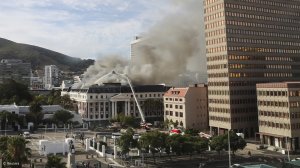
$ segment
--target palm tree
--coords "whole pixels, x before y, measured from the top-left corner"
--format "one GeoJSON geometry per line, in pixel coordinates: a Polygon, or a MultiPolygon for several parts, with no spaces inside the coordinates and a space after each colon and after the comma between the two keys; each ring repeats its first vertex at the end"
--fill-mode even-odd
{"type": "Polygon", "coordinates": [[[30,105],[29,109],[30,111],[26,116],[26,118],[33,122],[34,124],[34,128],[37,128],[39,123],[41,123],[44,115],[42,111],[43,110],[41,106],[42,106],[40,102],[36,100],[34,100],[30,105]]]}
{"type": "Polygon", "coordinates": [[[66,168],[66,163],[64,162],[62,162],[62,158],[55,155],[51,155],[53,156],[48,156],[47,160],[48,158],[48,160],[45,167],[48,168],[54,168],[52,167],[59,168],[66,168]]]}
{"type": "Polygon", "coordinates": [[[6,161],[14,162],[18,162],[19,164],[18,168],[22,168],[22,163],[24,163],[28,162],[28,157],[32,156],[31,155],[31,149],[26,147],[29,142],[22,137],[9,137],[5,140],[7,140],[7,149],[4,151],[3,152],[4,156],[6,156],[6,161]]]}

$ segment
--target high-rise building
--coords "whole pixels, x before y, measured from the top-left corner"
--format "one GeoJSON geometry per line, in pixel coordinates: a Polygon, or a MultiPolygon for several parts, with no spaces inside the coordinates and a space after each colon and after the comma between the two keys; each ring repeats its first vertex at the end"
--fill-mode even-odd
{"type": "Polygon", "coordinates": [[[137,60],[142,58],[140,57],[144,57],[143,56],[141,52],[142,48],[140,47],[142,47],[141,43],[143,40],[141,36],[135,36],[135,39],[131,42],[130,55],[130,65],[134,65],[139,64],[137,63],[141,61],[137,60]]]}
{"type": "Polygon", "coordinates": [[[259,130],[261,143],[265,144],[279,148],[283,148],[295,151],[295,150],[299,150],[300,138],[300,120],[299,122],[300,114],[300,82],[281,82],[277,83],[270,83],[256,84],[257,88],[258,112],[259,130]]]}
{"type": "Polygon", "coordinates": [[[46,65],[45,68],[45,80],[44,78],[45,85],[45,89],[51,89],[56,86],[59,86],[59,70],[57,66],[55,65],[46,65]]]}
{"type": "Polygon", "coordinates": [[[10,79],[15,80],[15,81],[29,86],[30,85],[31,69],[31,65],[30,63],[26,63],[21,60],[15,59],[2,59],[0,63],[0,84],[10,79]]]}
{"type": "Polygon", "coordinates": [[[299,48],[300,44],[299,40],[300,36],[300,2],[293,0],[289,1],[271,0],[204,0],[205,12],[205,27],[208,81],[209,113],[209,123],[212,131],[216,133],[221,133],[230,129],[239,132],[244,132],[246,137],[253,136],[258,130],[258,120],[256,90],[256,83],[300,80],[300,52],[299,48]]]}

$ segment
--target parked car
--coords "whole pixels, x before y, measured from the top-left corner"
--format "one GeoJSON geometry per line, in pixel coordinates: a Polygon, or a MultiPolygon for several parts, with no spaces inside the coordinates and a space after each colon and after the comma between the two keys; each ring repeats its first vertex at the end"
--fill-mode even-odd
{"type": "Polygon", "coordinates": [[[24,132],[23,135],[24,138],[26,139],[31,138],[30,133],[28,132],[24,132]]]}
{"type": "Polygon", "coordinates": [[[268,148],[268,146],[261,144],[256,147],[258,151],[259,150],[266,149],[268,148]]]}

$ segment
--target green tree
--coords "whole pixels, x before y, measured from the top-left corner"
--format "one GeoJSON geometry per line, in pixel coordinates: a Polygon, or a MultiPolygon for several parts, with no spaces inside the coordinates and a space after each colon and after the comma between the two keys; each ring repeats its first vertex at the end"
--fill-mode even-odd
{"type": "MultiPolygon", "coordinates": [[[[224,149],[227,150],[228,150],[228,133],[225,134],[213,137],[210,143],[211,147],[215,150],[220,154],[220,151],[224,149]]],[[[232,131],[230,131],[230,148],[233,155],[237,150],[241,149],[241,150],[245,148],[246,144],[245,140],[241,137],[236,135],[236,133],[232,131]]]]}
{"type": "Polygon", "coordinates": [[[27,86],[20,83],[18,83],[13,80],[8,80],[1,84],[0,85],[0,104],[10,104],[14,103],[19,104],[21,101],[22,103],[27,105],[32,99],[33,98],[31,94],[30,94],[27,86]]]}
{"type": "Polygon", "coordinates": [[[126,131],[126,133],[122,134],[118,142],[118,144],[121,149],[121,153],[122,155],[126,155],[130,150],[130,148],[134,148],[137,147],[137,140],[133,139],[134,131],[133,132],[132,128],[128,128],[126,131]]]}
{"type": "MultiPolygon", "coordinates": [[[[241,137],[237,135],[234,131],[230,131],[229,133],[230,137],[230,147],[232,154],[236,154],[234,153],[238,150],[243,150],[246,146],[246,141],[241,137]]],[[[226,138],[225,143],[228,144],[228,143],[228,138],[226,138]]],[[[228,134],[228,133],[223,136],[228,137],[228,134]]],[[[227,144],[227,148],[226,148],[228,151],[228,146],[227,144]]]]}
{"type": "Polygon", "coordinates": [[[160,153],[162,150],[162,149],[166,148],[166,140],[168,135],[164,133],[162,133],[158,131],[150,131],[152,132],[147,132],[141,135],[140,142],[140,147],[147,149],[145,150],[150,150],[152,154],[154,162],[156,162],[155,155],[156,153],[160,153]]]}
{"type": "Polygon", "coordinates": [[[70,123],[72,118],[75,116],[71,113],[65,110],[58,110],[60,111],[56,111],[53,116],[53,120],[57,122],[57,123],[61,123],[65,124],[66,123],[70,123]]]}
{"type": "MultiPolygon", "coordinates": [[[[10,137],[6,139],[0,139],[4,141],[5,141],[6,140],[7,146],[7,147],[3,153],[6,157],[4,161],[15,162],[19,162],[18,167],[21,168],[23,164],[28,162],[28,157],[32,156],[31,155],[31,149],[27,147],[29,141],[27,141],[22,137],[10,137]]],[[[4,143],[6,142],[2,142],[4,143]]]]}
{"type": "Polygon", "coordinates": [[[26,115],[26,119],[29,121],[33,122],[34,124],[34,128],[37,129],[38,125],[42,122],[44,115],[42,111],[42,107],[40,102],[36,100],[35,100],[31,102],[29,109],[30,112],[26,115]]]}
{"type": "Polygon", "coordinates": [[[58,168],[66,168],[66,163],[64,162],[62,162],[62,158],[58,156],[54,155],[49,156],[47,158],[47,162],[45,167],[48,168],[55,168],[53,167],[58,168]]]}
{"type": "Polygon", "coordinates": [[[221,135],[213,137],[211,141],[210,140],[210,145],[212,149],[217,151],[220,156],[220,154],[221,150],[225,149],[227,144],[226,145],[226,140],[225,140],[223,135],[221,135]]]}

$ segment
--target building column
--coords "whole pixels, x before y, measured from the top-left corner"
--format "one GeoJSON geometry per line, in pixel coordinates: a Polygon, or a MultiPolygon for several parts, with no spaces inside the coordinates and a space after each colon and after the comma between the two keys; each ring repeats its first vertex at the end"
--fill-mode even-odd
{"type": "Polygon", "coordinates": [[[114,109],[115,107],[114,115],[117,116],[117,103],[116,101],[114,105],[115,105],[114,109]]]}
{"type": "Polygon", "coordinates": [[[128,107],[127,101],[125,101],[125,109],[124,113],[125,111],[125,116],[129,116],[127,114],[128,111],[126,110],[128,110],[127,105],[128,107]]]}
{"type": "Polygon", "coordinates": [[[116,117],[114,116],[115,106],[115,102],[112,102],[112,118],[116,117]]]}
{"type": "MultiPolygon", "coordinates": [[[[106,117],[106,110],[105,112],[106,106],[106,102],[103,102],[103,119],[107,118],[106,117]]],[[[99,113],[99,119],[101,117],[100,114],[100,112],[99,113]]],[[[99,112],[100,111],[102,111],[100,109],[102,108],[99,108],[99,112]]]]}
{"type": "Polygon", "coordinates": [[[127,102],[128,106],[127,104],[128,110],[127,108],[128,114],[129,117],[131,112],[130,111],[130,101],[127,102]]]}

